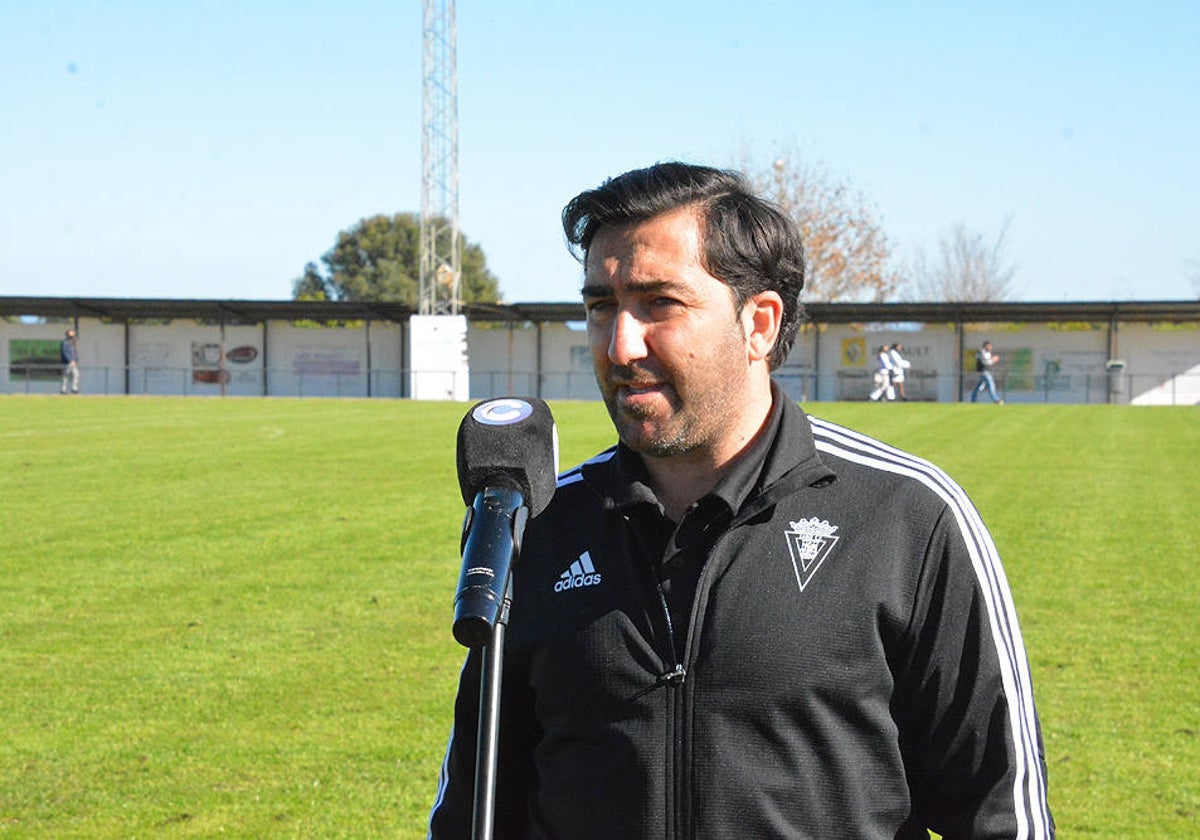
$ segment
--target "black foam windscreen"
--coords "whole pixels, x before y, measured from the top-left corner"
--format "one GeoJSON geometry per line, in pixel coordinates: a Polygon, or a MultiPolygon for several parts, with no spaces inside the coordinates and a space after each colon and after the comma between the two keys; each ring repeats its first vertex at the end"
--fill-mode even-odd
{"type": "Polygon", "coordinates": [[[514,484],[521,492],[532,517],[540,514],[549,503],[555,490],[558,468],[558,438],[553,416],[548,405],[540,399],[528,397],[504,397],[479,402],[470,409],[460,424],[457,441],[457,472],[464,502],[468,507],[472,506],[477,493],[490,484],[505,482],[514,484]]]}

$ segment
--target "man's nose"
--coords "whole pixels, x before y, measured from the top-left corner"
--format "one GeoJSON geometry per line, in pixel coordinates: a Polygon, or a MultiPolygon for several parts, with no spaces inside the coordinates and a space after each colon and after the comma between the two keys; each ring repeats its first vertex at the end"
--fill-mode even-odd
{"type": "Polygon", "coordinates": [[[618,365],[624,365],[645,358],[647,354],[646,341],[646,326],[634,313],[627,310],[619,310],[613,321],[609,342],[608,355],[611,362],[618,365]]]}

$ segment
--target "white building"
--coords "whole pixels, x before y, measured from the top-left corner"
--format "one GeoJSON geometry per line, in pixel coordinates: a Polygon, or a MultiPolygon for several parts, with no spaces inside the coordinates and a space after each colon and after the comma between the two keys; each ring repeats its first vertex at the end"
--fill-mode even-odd
{"type": "MultiPolygon", "coordinates": [[[[134,300],[0,297],[0,393],[55,393],[59,385],[58,346],[68,325],[78,331],[82,389],[85,393],[237,396],[406,397],[466,400],[506,394],[527,394],[549,399],[598,399],[580,303],[467,306],[451,325],[416,323],[413,308],[400,304],[360,302],[134,300]]],[[[925,304],[813,304],[788,361],[775,375],[794,398],[804,402],[866,399],[877,345],[901,342],[912,365],[905,384],[909,399],[953,402],[968,396],[975,383],[974,353],[988,339],[1002,359],[994,374],[1008,402],[1200,404],[1200,301],[1138,302],[925,304]]]]}

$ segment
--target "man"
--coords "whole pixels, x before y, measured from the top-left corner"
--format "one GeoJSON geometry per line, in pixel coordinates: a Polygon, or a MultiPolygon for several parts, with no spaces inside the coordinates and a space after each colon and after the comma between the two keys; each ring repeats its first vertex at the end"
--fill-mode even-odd
{"type": "Polygon", "coordinates": [[[884,344],[877,349],[877,369],[874,375],[873,380],[876,387],[869,395],[869,401],[879,401],[886,395],[887,401],[894,401],[896,392],[893,384],[894,368],[889,345],[884,344]]]}
{"type": "Polygon", "coordinates": [[[977,353],[976,360],[976,369],[979,374],[979,379],[971,395],[971,401],[976,402],[979,395],[986,389],[993,403],[1004,404],[1004,399],[998,394],[992,372],[993,368],[1000,358],[997,354],[993,353],[993,346],[991,341],[985,341],[977,353]]]}
{"type": "Polygon", "coordinates": [[[903,356],[903,346],[899,341],[890,346],[889,355],[892,365],[892,372],[891,379],[898,397],[902,401],[906,401],[905,386],[906,371],[911,367],[911,362],[903,356]]]}
{"type": "Polygon", "coordinates": [[[63,365],[60,392],[64,395],[68,393],[68,385],[72,394],[79,394],[79,377],[77,339],[75,329],[68,329],[60,346],[60,358],[63,365]]]}
{"type": "MultiPolygon", "coordinates": [[[[600,388],[620,443],[560,477],[553,502],[526,529],[504,653],[494,825],[499,838],[885,838],[1052,837],[1040,737],[1022,641],[996,551],[977,513],[957,486],[930,464],[848,430],[808,417],[770,378],[790,352],[799,324],[805,257],[796,229],[783,213],[752,195],[739,175],[675,162],[623,174],[571,200],[562,216],[567,237],[583,264],[588,337],[600,388]]],[[[463,838],[470,834],[482,654],[470,652],[461,678],[453,731],[429,824],[432,838],[463,838]]]]}

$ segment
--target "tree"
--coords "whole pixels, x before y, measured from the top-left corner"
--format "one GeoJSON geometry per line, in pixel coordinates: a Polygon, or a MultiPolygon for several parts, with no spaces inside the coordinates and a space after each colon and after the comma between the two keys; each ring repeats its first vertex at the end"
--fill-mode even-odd
{"type": "MultiPolygon", "coordinates": [[[[293,282],[293,299],[358,300],[381,300],[418,306],[420,246],[420,219],[415,213],[401,213],[393,216],[378,215],[363,219],[351,228],[338,233],[336,244],[321,258],[321,267],[313,262],[307,263],[301,276],[293,282]]],[[[496,302],[499,298],[498,281],[488,268],[482,248],[462,237],[460,295],[464,302],[496,302]]]]}
{"type": "Polygon", "coordinates": [[[893,296],[901,284],[900,275],[890,267],[892,255],[891,245],[875,213],[862,194],[845,181],[834,178],[823,166],[807,164],[794,154],[785,152],[766,170],[743,166],[757,192],[773,200],[797,222],[803,238],[808,262],[805,298],[818,301],[863,300],[882,302],[893,296]]]}
{"type": "Polygon", "coordinates": [[[912,286],[916,298],[936,302],[983,302],[1004,300],[1011,295],[1011,283],[1017,269],[1007,260],[1007,234],[1011,217],[1004,224],[994,241],[989,241],[984,234],[970,230],[961,221],[940,238],[938,258],[930,261],[922,248],[916,251],[910,273],[912,286]]]}

